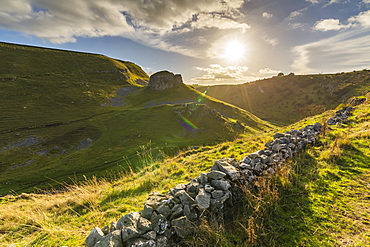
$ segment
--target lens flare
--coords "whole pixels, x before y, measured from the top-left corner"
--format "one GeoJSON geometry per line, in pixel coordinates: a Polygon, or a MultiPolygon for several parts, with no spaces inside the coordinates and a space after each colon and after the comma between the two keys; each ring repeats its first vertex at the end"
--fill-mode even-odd
{"type": "Polygon", "coordinates": [[[183,116],[181,116],[180,124],[185,128],[190,131],[196,130],[199,128],[189,120],[183,116]]]}

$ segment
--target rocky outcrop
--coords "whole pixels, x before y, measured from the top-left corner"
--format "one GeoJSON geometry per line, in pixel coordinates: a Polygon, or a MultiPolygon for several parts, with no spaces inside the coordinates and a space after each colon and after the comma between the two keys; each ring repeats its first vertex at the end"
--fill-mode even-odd
{"type": "Polygon", "coordinates": [[[215,215],[222,219],[226,210],[241,199],[240,186],[253,186],[259,177],[273,176],[279,168],[283,166],[286,160],[293,157],[308,145],[314,144],[317,137],[324,127],[319,123],[312,125],[308,125],[299,130],[294,130],[283,133],[277,133],[273,135],[273,140],[265,144],[265,149],[246,155],[241,161],[231,158],[225,158],[215,161],[210,171],[201,175],[185,184],[179,184],[173,188],[166,194],[155,192],[151,194],[140,212],[133,212],[125,215],[120,219],[101,229],[96,226],[86,240],[87,247],[110,246],[127,246],[132,247],[136,246],[165,247],[174,246],[182,240],[193,233],[202,220],[214,219],[215,215]]]}
{"type": "Polygon", "coordinates": [[[183,83],[182,78],[180,74],[176,74],[176,75],[168,71],[161,71],[151,75],[149,80],[148,87],[153,90],[164,90],[168,89],[173,88],[183,83]]]}

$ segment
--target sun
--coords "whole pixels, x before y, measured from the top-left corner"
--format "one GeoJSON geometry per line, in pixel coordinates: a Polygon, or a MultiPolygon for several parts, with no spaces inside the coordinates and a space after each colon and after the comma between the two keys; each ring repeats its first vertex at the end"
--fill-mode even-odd
{"type": "Polygon", "coordinates": [[[230,61],[236,61],[240,60],[244,57],[245,53],[245,46],[242,42],[235,40],[233,40],[226,43],[224,48],[224,52],[222,57],[230,61]]]}

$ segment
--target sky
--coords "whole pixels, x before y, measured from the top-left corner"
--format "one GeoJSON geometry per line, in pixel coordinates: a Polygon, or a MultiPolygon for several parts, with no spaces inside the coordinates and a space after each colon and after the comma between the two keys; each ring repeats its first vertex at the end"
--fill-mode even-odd
{"type": "Polygon", "coordinates": [[[140,65],[149,74],[166,69],[176,74],[181,74],[185,83],[202,85],[225,84],[237,84],[274,76],[281,72],[285,74],[292,73],[301,74],[334,73],[370,69],[370,0],[195,0],[6,0],[0,0],[0,41],[5,42],[101,54],[140,65]]]}

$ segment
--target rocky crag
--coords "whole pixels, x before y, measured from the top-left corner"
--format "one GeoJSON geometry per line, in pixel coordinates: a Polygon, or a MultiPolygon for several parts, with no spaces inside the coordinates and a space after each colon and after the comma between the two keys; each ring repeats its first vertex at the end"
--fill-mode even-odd
{"type": "Polygon", "coordinates": [[[179,85],[183,84],[182,78],[180,74],[173,74],[172,72],[166,71],[160,71],[150,76],[150,80],[149,81],[148,86],[150,89],[159,91],[160,90],[165,90],[171,88],[173,88],[179,85]]]}
{"type": "MultiPolygon", "coordinates": [[[[182,240],[193,233],[202,220],[212,220],[211,214],[222,218],[227,210],[241,198],[240,186],[252,186],[259,177],[272,176],[278,169],[284,165],[285,161],[298,153],[308,145],[313,145],[324,127],[319,123],[308,125],[299,130],[294,130],[283,133],[276,133],[273,140],[265,144],[264,149],[248,155],[241,161],[231,158],[225,158],[216,161],[208,173],[203,173],[188,183],[177,185],[166,194],[152,193],[144,204],[144,208],[139,212],[133,212],[125,215],[117,221],[101,229],[98,227],[94,228],[86,239],[87,247],[113,246],[118,247],[128,246],[133,247],[160,247],[174,246],[182,240]]],[[[336,114],[336,122],[343,123],[350,115],[349,108],[344,107],[345,114],[336,114]]]]}

